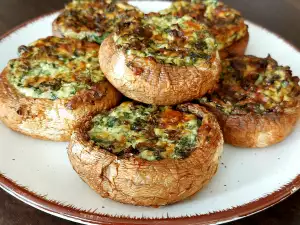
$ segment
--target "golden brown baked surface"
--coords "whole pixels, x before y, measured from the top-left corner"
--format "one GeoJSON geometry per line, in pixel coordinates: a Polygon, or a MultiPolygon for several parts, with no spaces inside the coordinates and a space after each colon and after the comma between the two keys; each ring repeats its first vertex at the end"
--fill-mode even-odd
{"type": "Polygon", "coordinates": [[[124,22],[119,24],[113,36],[114,41],[118,49],[124,51],[126,55],[130,55],[149,59],[162,64],[167,64],[179,66],[191,66],[200,64],[207,61],[216,51],[216,42],[214,36],[209,31],[205,24],[201,24],[189,16],[177,17],[170,15],[162,15],[158,13],[150,13],[141,18],[124,22]]]}
{"type": "Polygon", "coordinates": [[[69,37],[78,39],[83,40],[83,39],[100,44],[110,33],[114,31],[117,24],[128,19],[141,16],[144,14],[141,11],[125,2],[126,1],[104,1],[100,0],[88,1],[82,1],[74,0],[66,5],[65,8],[52,24],[53,35],[60,37],[69,37]]]}
{"type": "Polygon", "coordinates": [[[87,132],[90,138],[98,146],[116,155],[120,158],[133,157],[137,157],[151,161],[160,160],[168,158],[177,159],[183,159],[189,156],[196,146],[198,130],[202,122],[202,118],[199,118],[195,115],[177,110],[176,107],[164,106],[144,105],[133,102],[124,102],[108,112],[99,114],[92,119],[91,129],[87,132]]]}
{"type": "Polygon", "coordinates": [[[277,143],[283,140],[293,129],[299,117],[300,107],[300,95],[299,78],[292,75],[289,67],[280,66],[276,61],[269,56],[266,58],[260,58],[252,56],[245,56],[229,59],[223,61],[223,69],[220,81],[218,86],[214,92],[200,99],[200,103],[210,108],[214,112],[218,119],[223,130],[225,142],[238,146],[245,147],[263,147],[277,143]]]}
{"type": "Polygon", "coordinates": [[[202,123],[198,130],[196,147],[189,156],[183,159],[176,159],[168,158],[151,161],[142,159],[133,155],[126,157],[119,157],[100,147],[90,140],[87,132],[91,127],[92,116],[80,122],[72,137],[68,150],[69,158],[75,170],[84,181],[93,189],[102,196],[124,203],[146,206],[157,206],[175,203],[184,199],[194,194],[202,188],[205,184],[209,182],[217,170],[219,158],[221,154],[223,146],[223,140],[221,131],[215,117],[204,108],[197,105],[189,104],[177,106],[177,110],[192,114],[201,119],[202,123]]]}
{"type": "Polygon", "coordinates": [[[220,52],[221,58],[236,56],[242,56],[246,49],[248,43],[249,35],[247,26],[244,22],[244,19],[238,11],[228,6],[221,1],[201,0],[195,0],[191,1],[176,1],[167,9],[160,12],[166,14],[170,14],[181,17],[185,15],[189,15],[198,21],[204,23],[208,26],[215,37],[218,45],[218,49],[220,52]]]}
{"type": "Polygon", "coordinates": [[[33,137],[50,140],[61,141],[65,141],[69,140],[72,130],[77,120],[86,114],[91,112],[110,108],[118,104],[122,96],[105,78],[99,67],[98,58],[98,52],[99,46],[92,43],[70,39],[65,39],[54,37],[49,37],[37,41],[28,46],[21,46],[19,49],[20,56],[16,59],[11,60],[2,73],[0,79],[0,119],[9,127],[14,130],[33,137]]]}

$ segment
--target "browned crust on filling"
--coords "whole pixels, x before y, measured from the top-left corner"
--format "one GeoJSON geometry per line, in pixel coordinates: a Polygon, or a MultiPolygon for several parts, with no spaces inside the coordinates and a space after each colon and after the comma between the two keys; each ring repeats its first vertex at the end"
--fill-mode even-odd
{"type": "Polygon", "coordinates": [[[101,111],[115,106],[121,101],[121,95],[109,82],[105,81],[94,86],[92,90],[81,91],[71,98],[69,99],[60,99],[54,100],[34,98],[27,97],[19,93],[7,80],[7,68],[2,73],[0,79],[0,119],[5,125],[13,130],[35,138],[57,141],[68,141],[74,128],[76,122],[88,113],[101,111]]]}
{"type": "Polygon", "coordinates": [[[101,44],[99,56],[100,66],[107,79],[121,92],[126,96],[137,101],[149,104],[166,105],[170,105],[182,103],[202,96],[208,91],[214,88],[218,80],[221,69],[220,59],[218,53],[214,55],[209,63],[195,66],[175,66],[167,64],[162,64],[158,63],[153,60],[146,59],[134,56],[127,56],[123,51],[118,50],[111,35],[101,44]],[[133,62],[134,69],[128,67],[128,62],[133,62]]]}
{"type": "Polygon", "coordinates": [[[247,29],[247,33],[246,36],[245,36],[231,45],[224,49],[223,49],[219,52],[220,54],[221,59],[230,58],[232,57],[243,56],[245,53],[248,45],[249,39],[250,38],[248,30],[247,29]]]}
{"type": "Polygon", "coordinates": [[[166,159],[158,161],[148,161],[133,157],[124,159],[120,159],[107,151],[96,146],[90,141],[86,134],[90,126],[92,117],[87,118],[83,121],[79,123],[77,128],[72,136],[68,151],[69,158],[74,169],[85,182],[93,189],[104,198],[109,198],[124,203],[145,206],[157,206],[171,204],[182,200],[194,194],[210,181],[213,176],[217,171],[219,158],[223,147],[223,137],[215,117],[204,108],[197,105],[190,104],[186,104],[179,107],[185,111],[203,117],[202,124],[198,131],[198,147],[193,151],[189,157],[181,160],[166,159]]]}

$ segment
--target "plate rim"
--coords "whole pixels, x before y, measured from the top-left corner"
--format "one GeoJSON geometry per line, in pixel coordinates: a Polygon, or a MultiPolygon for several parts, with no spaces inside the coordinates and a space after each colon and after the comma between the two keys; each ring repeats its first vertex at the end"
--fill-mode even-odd
{"type": "MultiPolygon", "coordinates": [[[[217,211],[205,214],[201,214],[192,216],[187,216],[176,218],[170,218],[170,217],[158,219],[144,218],[132,218],[124,216],[117,217],[76,208],[71,205],[66,205],[57,201],[47,199],[47,196],[43,196],[33,192],[7,177],[0,172],[0,188],[28,205],[52,215],[71,221],[87,224],[113,224],[117,225],[130,224],[154,224],[165,225],[200,224],[218,224],[237,220],[257,213],[275,205],[293,194],[300,189],[300,173],[290,182],[284,185],[279,189],[260,198],[239,206],[232,207],[222,211],[217,211]]],[[[7,31],[0,36],[0,45],[5,38],[26,26],[41,19],[52,15],[61,11],[62,10],[56,10],[41,15],[26,21],[15,27],[7,31]]],[[[250,21],[253,24],[265,30],[280,39],[294,49],[300,54],[300,49],[296,46],[278,34],[265,28],[260,25],[250,21]]],[[[161,0],[165,2],[169,0],[161,0]]]]}
{"type": "Polygon", "coordinates": [[[133,224],[177,225],[192,224],[198,224],[198,225],[222,223],[238,220],[257,213],[275,205],[298,191],[300,187],[300,174],[292,181],[281,188],[263,197],[242,205],[233,207],[222,211],[218,211],[206,214],[182,217],[178,218],[164,218],[160,219],[142,218],[131,218],[124,216],[116,217],[108,215],[85,210],[77,208],[71,205],[66,205],[60,202],[54,200],[50,200],[45,196],[40,195],[31,191],[26,187],[24,187],[0,173],[0,187],[5,191],[28,205],[52,215],[65,219],[86,224],[112,224],[116,225],[133,224]]]}

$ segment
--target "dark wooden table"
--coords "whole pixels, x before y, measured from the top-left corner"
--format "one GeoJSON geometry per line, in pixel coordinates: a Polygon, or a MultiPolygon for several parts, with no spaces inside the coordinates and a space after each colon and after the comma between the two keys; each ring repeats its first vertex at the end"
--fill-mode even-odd
{"type": "MultiPolygon", "coordinates": [[[[224,0],[224,1],[242,12],[246,18],[280,35],[300,49],[300,0],[224,0]]],[[[63,7],[67,0],[0,0],[0,35],[7,31],[25,21],[43,14],[63,7]]],[[[49,215],[35,209],[23,203],[0,190],[0,225],[43,225],[56,224],[61,225],[76,224],[49,215]]],[[[277,205],[263,212],[236,222],[231,223],[231,225],[300,225],[300,191],[288,199],[277,205]]]]}

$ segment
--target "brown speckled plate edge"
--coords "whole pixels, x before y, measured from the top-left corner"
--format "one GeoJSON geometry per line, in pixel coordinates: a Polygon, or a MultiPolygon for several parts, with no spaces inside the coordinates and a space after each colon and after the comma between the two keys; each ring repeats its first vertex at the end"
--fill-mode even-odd
{"type": "MultiPolygon", "coordinates": [[[[0,173],[0,187],[5,191],[27,204],[38,209],[48,213],[71,221],[89,224],[113,224],[117,225],[122,224],[152,224],[163,225],[168,224],[173,225],[196,224],[200,225],[209,224],[223,223],[236,220],[256,213],[266,209],[278,203],[291,195],[300,189],[300,175],[280,189],[268,195],[243,205],[235,207],[222,211],[213,212],[208,214],[197,215],[189,217],[156,219],[136,219],[125,217],[113,217],[108,215],[100,214],[95,212],[78,209],[72,206],[62,204],[60,202],[48,200],[45,196],[41,196],[19,185],[15,182],[4,175],[0,173]]],[[[40,19],[51,15],[60,11],[53,11],[53,12],[46,14],[40,16],[25,22],[3,34],[0,38],[0,42],[14,32],[40,19]]],[[[299,52],[299,49],[278,35],[268,30],[271,33],[279,38],[299,52]]],[[[262,28],[262,27],[254,23],[256,25],[262,28]]]]}

